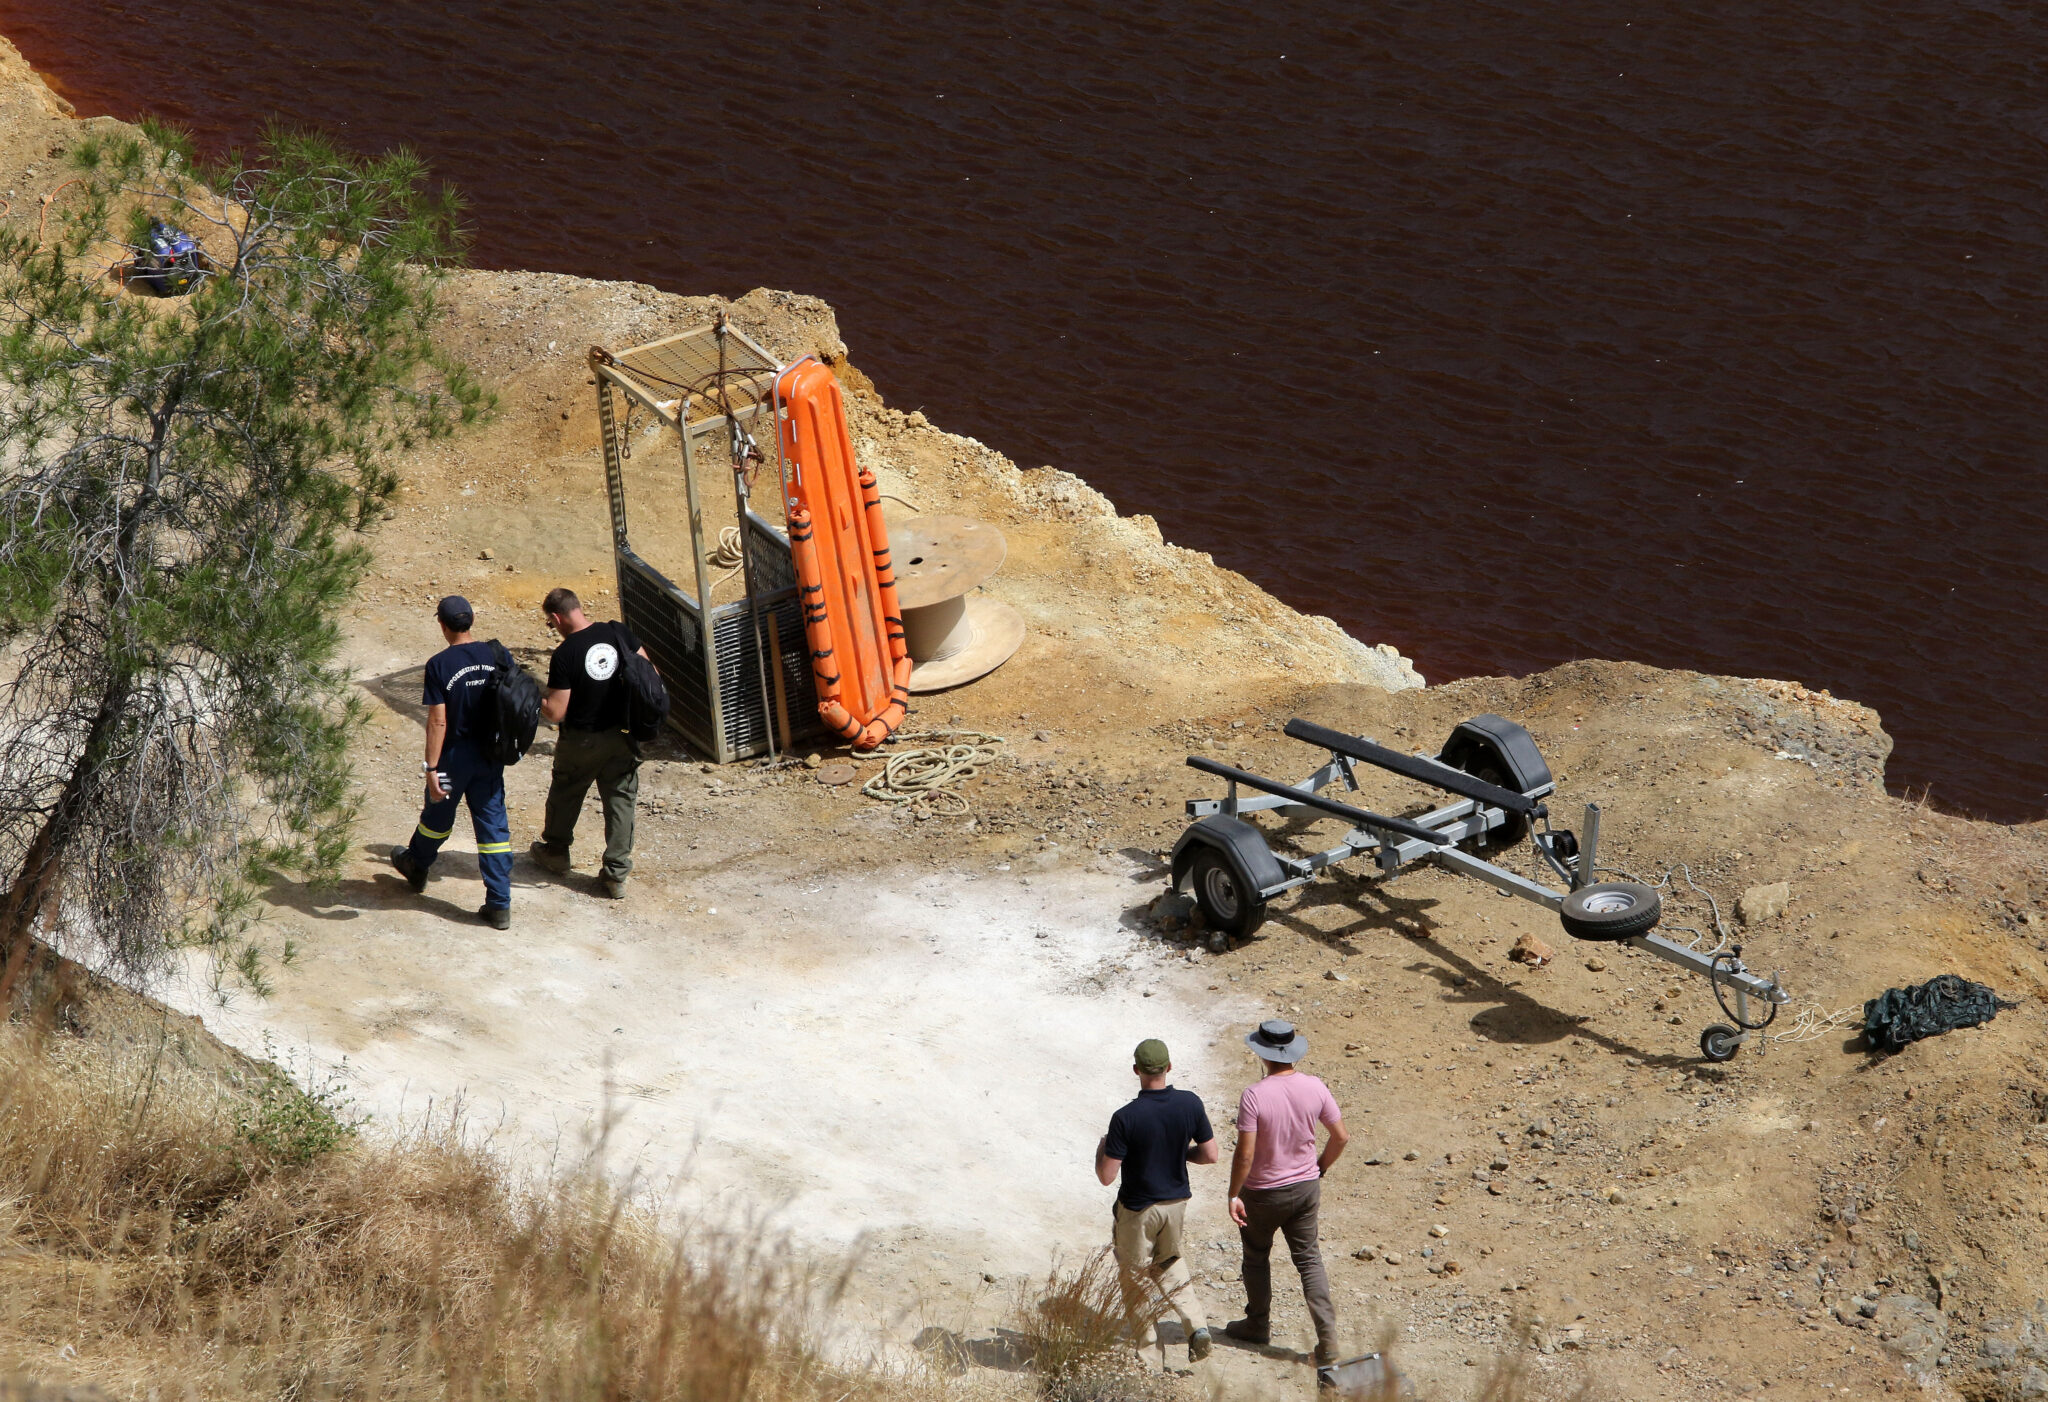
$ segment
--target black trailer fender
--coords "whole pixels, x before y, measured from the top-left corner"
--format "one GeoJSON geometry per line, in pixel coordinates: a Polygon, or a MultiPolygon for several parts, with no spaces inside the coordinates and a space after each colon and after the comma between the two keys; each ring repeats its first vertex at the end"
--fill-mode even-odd
{"type": "Polygon", "coordinates": [[[1176,845],[1171,862],[1174,890],[1187,883],[1205,919],[1220,935],[1243,939],[1251,937],[1265,920],[1266,898],[1288,883],[1288,876],[1257,829],[1243,821],[1223,815],[1213,815],[1189,827],[1176,845]]]}
{"type": "Polygon", "coordinates": [[[1493,782],[1525,794],[1552,784],[1553,777],[1532,736],[1520,725],[1491,713],[1473,717],[1457,725],[1438,756],[1440,762],[1477,776],[1490,768],[1501,776],[1493,782]]]}
{"type": "Polygon", "coordinates": [[[1246,890],[1262,898],[1289,879],[1258,829],[1240,819],[1214,814],[1191,825],[1181,836],[1171,854],[1171,889],[1178,891],[1185,885],[1196,851],[1204,847],[1216,849],[1227,859],[1246,890]]]}

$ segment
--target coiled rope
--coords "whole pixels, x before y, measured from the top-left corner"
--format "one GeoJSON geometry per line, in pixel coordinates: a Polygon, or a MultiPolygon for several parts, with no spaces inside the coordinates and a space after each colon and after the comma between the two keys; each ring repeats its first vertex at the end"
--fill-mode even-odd
{"type": "Polygon", "coordinates": [[[82,183],[82,178],[72,178],[63,182],[52,190],[40,196],[41,208],[38,221],[37,246],[41,245],[45,239],[47,214],[57,195],[70,186],[82,183]]]}
{"type": "Polygon", "coordinates": [[[913,805],[910,811],[929,816],[965,816],[973,807],[956,786],[979,774],[983,766],[995,760],[1005,738],[976,731],[949,729],[899,737],[898,743],[915,741],[943,743],[896,749],[886,760],[882,770],[863,784],[861,793],[884,803],[913,805]]]}
{"type": "Polygon", "coordinates": [[[715,568],[724,569],[728,572],[712,583],[714,589],[734,577],[745,566],[740,530],[736,525],[721,528],[717,545],[707,558],[707,562],[715,568]]]}

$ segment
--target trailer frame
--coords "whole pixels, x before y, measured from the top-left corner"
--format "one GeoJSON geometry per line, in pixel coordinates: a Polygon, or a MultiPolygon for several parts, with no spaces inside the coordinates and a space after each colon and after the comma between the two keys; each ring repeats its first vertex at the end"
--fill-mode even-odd
{"type": "Polygon", "coordinates": [[[1246,937],[1263,921],[1266,902],[1347,861],[1370,859],[1380,881],[1393,880],[1412,864],[1425,860],[1557,913],[1569,937],[1624,945],[1706,979],[1733,1024],[1714,1023],[1701,1034],[1701,1052],[1711,1061],[1725,1061],[1765,1029],[1790,997],[1778,976],[1753,972],[1721,932],[1714,947],[1702,950],[1657,933],[1662,897],[1641,884],[1595,881],[1602,816],[1598,803],[1584,804],[1582,834],[1552,827],[1547,802],[1557,786],[1528,732],[1490,713],[1462,722],[1438,754],[1405,753],[1299,719],[1288,721],[1284,734],[1325,751],[1328,758],[1298,782],[1280,781],[1200,755],[1187,756],[1187,766],[1226,781],[1225,797],[1188,799],[1185,812],[1196,821],[1180,836],[1170,859],[1170,889],[1194,885],[1194,897],[1211,924],[1227,935],[1246,937]],[[1357,766],[1363,762],[1452,794],[1454,801],[1410,818],[1378,814],[1323,795],[1334,784],[1358,792],[1357,766]],[[1246,816],[1262,812],[1315,819],[1340,818],[1351,824],[1334,845],[1302,855],[1275,851],[1246,816]],[[1537,857],[1564,889],[1525,876],[1472,851],[1514,844],[1525,826],[1537,857]],[[1589,933],[1618,911],[1611,933],[1589,933]]]}

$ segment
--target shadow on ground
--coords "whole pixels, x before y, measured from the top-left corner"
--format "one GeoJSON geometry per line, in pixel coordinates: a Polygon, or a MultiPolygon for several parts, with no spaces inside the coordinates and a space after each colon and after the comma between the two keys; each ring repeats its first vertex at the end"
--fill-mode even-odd
{"type": "Polygon", "coordinates": [[[375,677],[362,679],[359,685],[393,712],[424,727],[426,716],[425,708],[419,699],[422,693],[425,669],[423,664],[375,677]]]}

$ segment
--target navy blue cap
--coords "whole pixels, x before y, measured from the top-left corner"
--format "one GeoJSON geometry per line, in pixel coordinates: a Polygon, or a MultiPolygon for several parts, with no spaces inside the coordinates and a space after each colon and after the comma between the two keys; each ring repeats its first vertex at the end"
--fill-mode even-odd
{"type": "Polygon", "coordinates": [[[474,623],[474,610],[466,599],[458,595],[450,595],[441,599],[436,610],[437,619],[446,626],[457,631],[464,631],[474,623]]]}

